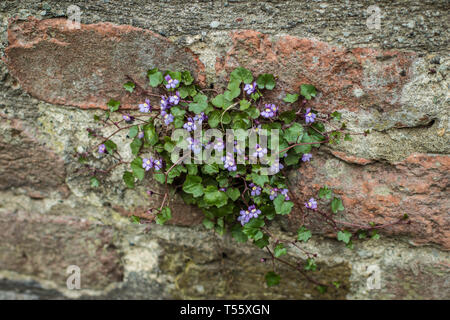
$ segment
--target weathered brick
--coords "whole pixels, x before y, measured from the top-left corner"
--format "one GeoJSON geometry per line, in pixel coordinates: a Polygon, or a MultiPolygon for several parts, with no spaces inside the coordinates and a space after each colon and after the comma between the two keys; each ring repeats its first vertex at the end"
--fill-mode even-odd
{"type": "Polygon", "coordinates": [[[188,49],[177,45],[165,38],[150,31],[126,25],[119,26],[109,23],[102,23],[86,25],[82,24],[80,29],[68,29],[65,19],[38,20],[30,17],[27,21],[11,20],[8,31],[9,46],[5,49],[7,65],[10,71],[18,80],[23,89],[35,97],[54,104],[71,105],[83,108],[106,108],[106,103],[112,98],[120,100],[125,108],[136,107],[137,103],[143,99],[141,91],[137,90],[133,93],[129,93],[121,86],[131,78],[142,87],[148,88],[147,69],[158,67],[163,70],[190,70],[202,84],[205,80],[204,67],[195,54],[188,49]]]}

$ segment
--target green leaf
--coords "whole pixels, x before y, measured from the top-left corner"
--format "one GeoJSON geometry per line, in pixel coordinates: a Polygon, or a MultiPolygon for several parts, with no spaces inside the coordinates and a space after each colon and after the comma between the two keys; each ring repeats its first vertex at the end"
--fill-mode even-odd
{"type": "Polygon", "coordinates": [[[143,129],[144,130],[144,134],[146,141],[152,145],[154,145],[159,142],[159,138],[156,132],[155,127],[153,123],[149,123],[145,125],[143,129]]]}
{"type": "Polygon", "coordinates": [[[90,181],[91,187],[95,188],[99,187],[100,183],[98,179],[95,177],[91,177],[90,181]]]}
{"type": "Polygon", "coordinates": [[[259,75],[256,81],[257,84],[260,89],[264,89],[265,88],[269,90],[272,90],[275,86],[276,83],[275,82],[274,76],[271,74],[263,74],[259,75]]]}
{"type": "Polygon", "coordinates": [[[281,243],[277,245],[274,250],[274,255],[277,259],[278,258],[283,255],[287,254],[287,250],[283,244],[281,243]]]}
{"type": "Polygon", "coordinates": [[[217,107],[220,108],[226,109],[227,108],[232,104],[230,101],[225,98],[224,94],[219,94],[212,100],[211,101],[212,104],[217,107]]]}
{"type": "Polygon", "coordinates": [[[132,93],[135,87],[135,84],[133,82],[129,81],[130,82],[126,82],[123,86],[125,90],[131,93],[132,93]]]}
{"type": "Polygon", "coordinates": [[[223,192],[219,191],[216,186],[209,185],[203,190],[204,194],[204,199],[206,203],[210,205],[214,205],[217,207],[221,207],[225,205],[227,203],[228,199],[227,195],[223,192]]]}
{"type": "Polygon", "coordinates": [[[135,125],[136,126],[132,126],[129,130],[128,137],[132,139],[136,137],[139,131],[139,127],[135,125]]]}
{"type": "Polygon", "coordinates": [[[310,239],[312,235],[311,231],[306,228],[303,226],[297,230],[298,237],[296,238],[300,241],[306,242],[310,239]]]}
{"type": "Polygon", "coordinates": [[[201,169],[202,173],[210,175],[214,175],[218,173],[219,173],[219,169],[218,164],[212,163],[214,164],[203,164],[203,166],[201,166],[201,169]]]}
{"type": "Polygon", "coordinates": [[[196,91],[195,85],[190,85],[188,86],[181,86],[178,90],[182,99],[184,99],[189,96],[194,97],[197,93],[197,89],[196,91]]]}
{"type": "Polygon", "coordinates": [[[170,113],[175,117],[183,117],[185,114],[186,112],[187,111],[176,106],[174,106],[170,109],[170,113]]]}
{"type": "Polygon", "coordinates": [[[242,110],[242,111],[247,109],[251,106],[251,102],[250,102],[247,100],[244,99],[240,101],[240,110],[242,110]]]}
{"type": "Polygon", "coordinates": [[[226,191],[226,193],[228,196],[232,201],[236,201],[240,196],[241,194],[239,190],[240,189],[234,188],[228,188],[226,191]]]}
{"type": "Polygon", "coordinates": [[[234,79],[240,81],[241,81],[247,84],[251,83],[253,81],[253,77],[251,72],[249,70],[242,67],[238,67],[232,71],[230,75],[230,79],[234,79]]]}
{"type": "Polygon", "coordinates": [[[247,242],[248,238],[248,237],[244,232],[243,234],[242,227],[239,225],[237,224],[233,226],[231,230],[232,237],[239,243],[243,243],[247,242]]]}
{"type": "Polygon", "coordinates": [[[130,145],[131,150],[133,155],[137,155],[139,152],[142,145],[142,140],[136,137],[132,142],[130,145]]]}
{"type": "Polygon", "coordinates": [[[299,94],[287,94],[287,95],[283,100],[288,103],[293,103],[297,101],[299,96],[299,94]]]}
{"type": "Polygon", "coordinates": [[[268,236],[264,234],[262,238],[257,240],[253,242],[258,248],[262,249],[267,246],[269,245],[269,238],[268,236]]]}
{"type": "Polygon", "coordinates": [[[268,176],[264,175],[262,175],[255,173],[253,173],[248,176],[252,182],[259,186],[264,187],[265,183],[268,183],[269,181],[269,180],[268,176]]]}
{"type": "Polygon", "coordinates": [[[298,154],[293,153],[289,153],[285,160],[284,159],[285,164],[289,166],[294,165],[298,163],[301,156],[298,154]]]}
{"type": "Polygon", "coordinates": [[[110,112],[114,112],[118,110],[120,105],[120,102],[116,100],[112,99],[107,103],[107,105],[109,108],[110,112]]]}
{"type": "Polygon", "coordinates": [[[181,74],[181,80],[184,84],[189,85],[191,85],[194,80],[194,79],[189,71],[183,71],[181,74]]]}
{"type": "Polygon", "coordinates": [[[313,258],[309,258],[306,260],[305,269],[305,270],[310,271],[315,271],[317,267],[317,266],[314,259],[313,258]]]}
{"type": "Polygon", "coordinates": [[[289,143],[296,143],[303,138],[303,128],[300,124],[296,123],[293,123],[289,128],[284,131],[284,136],[285,140],[289,143]]]}
{"type": "Polygon", "coordinates": [[[196,164],[186,164],[186,168],[187,168],[189,176],[190,175],[197,175],[198,171],[198,168],[196,164]]]}
{"type": "Polygon", "coordinates": [[[202,222],[206,229],[210,229],[214,228],[215,223],[212,221],[206,218],[202,221],[202,222]]]}
{"type": "Polygon", "coordinates": [[[341,118],[342,114],[337,111],[333,111],[335,112],[331,113],[331,117],[335,118],[334,119],[339,121],[341,118]]]}
{"type": "Polygon", "coordinates": [[[125,183],[128,188],[134,188],[134,177],[132,173],[128,171],[125,171],[123,175],[123,179],[125,183]]]}
{"type": "Polygon", "coordinates": [[[325,286],[319,285],[315,288],[322,294],[323,294],[327,292],[327,287],[325,286]]]}
{"type": "Polygon", "coordinates": [[[211,128],[216,128],[220,122],[221,111],[215,110],[208,116],[208,124],[209,124],[211,128]]]}
{"type": "Polygon", "coordinates": [[[161,184],[165,184],[165,174],[163,173],[154,173],[153,176],[154,179],[161,184]]]}
{"type": "Polygon", "coordinates": [[[285,196],[280,194],[280,195],[277,196],[274,201],[273,201],[276,213],[279,214],[283,215],[288,214],[290,213],[294,205],[294,203],[290,201],[285,201],[285,196]]]}
{"type": "Polygon", "coordinates": [[[347,244],[349,243],[352,236],[352,235],[353,234],[346,230],[342,231],[339,231],[337,235],[337,239],[340,241],[342,241],[347,244]]]}
{"type": "Polygon", "coordinates": [[[156,87],[162,83],[163,81],[163,74],[160,72],[159,72],[157,68],[150,70],[148,73],[149,82],[152,87],[156,87]]]}
{"type": "Polygon", "coordinates": [[[335,196],[331,203],[331,209],[333,213],[337,213],[337,211],[343,211],[344,209],[344,207],[341,199],[336,197],[335,196]]]}
{"type": "Polygon", "coordinates": [[[117,145],[111,140],[109,140],[104,143],[107,151],[109,154],[113,154],[115,149],[116,151],[117,149],[117,145]]]}
{"type": "Polygon", "coordinates": [[[189,111],[196,113],[194,114],[199,114],[205,110],[208,106],[207,100],[207,96],[206,96],[202,94],[197,94],[194,98],[194,102],[190,103],[189,106],[189,111]]]}
{"type": "Polygon", "coordinates": [[[182,188],[184,192],[191,194],[195,197],[198,197],[203,195],[204,191],[203,192],[203,187],[201,183],[202,182],[202,178],[197,176],[188,175],[184,183],[182,188]]]}
{"type": "Polygon", "coordinates": [[[261,230],[260,230],[265,224],[263,220],[262,219],[258,219],[252,218],[249,222],[245,224],[243,228],[243,232],[249,237],[255,240],[259,240],[260,239],[264,236],[261,230]]]}
{"type": "Polygon", "coordinates": [[[300,92],[302,96],[303,96],[308,100],[312,99],[311,98],[316,96],[316,89],[313,85],[307,84],[303,84],[302,83],[300,92]]]}
{"type": "Polygon", "coordinates": [[[260,112],[258,108],[252,106],[252,107],[248,108],[250,109],[245,110],[245,113],[248,114],[249,117],[253,119],[257,119],[260,115],[260,112]]]}
{"type": "Polygon", "coordinates": [[[344,141],[352,141],[352,138],[350,134],[346,133],[344,137],[344,141]]]}
{"type": "Polygon", "coordinates": [[[286,124],[288,124],[292,122],[296,117],[295,111],[291,111],[286,111],[281,113],[279,117],[280,121],[281,120],[286,124]]]}
{"type": "Polygon", "coordinates": [[[132,223],[136,224],[140,224],[140,217],[133,215],[130,217],[132,223]]]}
{"type": "Polygon", "coordinates": [[[145,175],[145,171],[143,167],[142,166],[143,162],[142,158],[138,157],[136,157],[131,163],[131,165],[130,165],[134,176],[140,180],[141,181],[142,181],[145,175]]]}
{"type": "Polygon", "coordinates": [[[274,272],[272,271],[271,271],[267,273],[266,272],[265,279],[268,287],[271,287],[279,284],[280,282],[280,276],[274,272]]]}
{"type": "Polygon", "coordinates": [[[372,230],[371,238],[375,240],[377,240],[381,237],[380,236],[378,232],[378,230],[372,230]]]}
{"type": "Polygon", "coordinates": [[[338,281],[333,281],[332,284],[337,288],[335,289],[339,289],[340,285],[340,282],[338,281]]]}
{"type": "Polygon", "coordinates": [[[236,80],[231,80],[227,87],[229,89],[224,92],[224,98],[229,101],[233,101],[233,99],[239,96],[241,92],[240,86],[240,82],[236,80]]]}
{"type": "MultiPolygon", "coordinates": [[[[312,150],[312,144],[306,144],[304,145],[299,145],[294,147],[294,151],[299,154],[303,154],[308,153],[312,150]]],[[[307,143],[314,142],[312,138],[309,136],[307,132],[304,132],[300,143],[307,143]]]]}
{"type": "Polygon", "coordinates": [[[166,222],[172,218],[172,216],[171,209],[168,207],[163,207],[160,213],[157,214],[156,219],[156,223],[162,225],[166,222]]]}
{"type": "Polygon", "coordinates": [[[325,199],[323,198],[330,199],[331,199],[332,195],[332,191],[326,186],[325,186],[321,188],[320,187],[318,195],[320,199],[325,199]]]}

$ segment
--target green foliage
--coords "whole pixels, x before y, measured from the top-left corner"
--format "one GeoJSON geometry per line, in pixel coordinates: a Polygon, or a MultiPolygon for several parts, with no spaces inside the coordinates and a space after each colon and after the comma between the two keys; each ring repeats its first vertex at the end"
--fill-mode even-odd
{"type": "MultiPolygon", "coordinates": [[[[123,182],[130,189],[150,178],[163,186],[156,195],[148,191],[149,196],[154,196],[151,202],[160,201],[150,212],[154,213],[150,220],[162,225],[172,218],[171,204],[177,191],[186,204],[197,206],[205,215],[202,224],[207,229],[222,235],[229,231],[236,243],[245,243],[250,240],[256,247],[269,250],[274,263],[287,254],[286,242],[301,246],[312,238],[312,232],[304,225],[297,230],[296,240],[289,242],[271,239],[270,225],[277,215],[289,215],[297,205],[303,206],[303,199],[288,199],[281,191],[288,188],[288,169],[302,165],[312,165],[301,161],[303,155],[319,147],[324,142],[336,143],[343,139],[351,142],[351,137],[345,130],[345,122],[340,129],[327,132],[323,123],[317,117],[313,124],[305,124],[303,107],[308,108],[309,101],[317,95],[317,89],[311,84],[302,84],[296,93],[289,94],[283,99],[287,104],[277,105],[276,113],[268,118],[262,113],[265,104],[275,103],[263,95],[276,87],[276,76],[266,73],[255,76],[247,69],[239,67],[232,71],[226,88],[216,90],[201,89],[189,71],[160,70],[156,67],[147,72],[150,89],[136,90],[136,84],[129,80],[122,86],[128,93],[144,94],[157,87],[154,92],[170,98],[178,91],[181,101],[165,110],[173,118],[173,122],[168,124],[161,120],[158,106],[154,106],[152,112],[133,115],[133,119],[127,122],[114,120],[120,117],[120,101],[112,99],[107,103],[108,110],[105,116],[94,115],[97,124],[127,132],[127,155],[132,154],[131,162],[121,155],[122,148],[112,141],[110,133],[102,135],[95,130],[89,130],[89,137],[105,140],[96,145],[96,149],[103,143],[107,152],[104,156],[91,158],[87,153],[78,156],[80,165],[90,167],[92,161],[102,161],[112,166],[107,170],[100,170],[96,167],[91,168],[90,184],[94,188],[98,188],[102,179],[116,166],[123,166],[123,182]],[[253,154],[247,144],[250,136],[261,129],[267,130],[267,155],[280,154],[279,162],[285,169],[272,175],[263,174],[263,170],[275,164],[272,159],[268,164],[260,159],[254,164],[247,157],[244,163],[238,163],[235,169],[226,168],[225,163],[188,163],[175,156],[175,151],[189,145],[185,137],[178,139],[171,136],[175,128],[182,128],[188,118],[200,118],[204,119],[202,123],[197,122],[203,131],[213,128],[224,134],[229,129],[244,129],[235,133],[236,140],[245,140],[244,151],[246,155],[253,154]],[[166,75],[179,81],[176,88],[166,89],[166,75]],[[277,129],[280,135],[277,140],[280,148],[276,149],[269,142],[275,142],[270,133],[277,129]],[[252,94],[248,95],[244,90],[245,85],[255,82],[257,86],[252,94]],[[152,159],[152,166],[142,162],[143,158],[152,159]],[[301,103],[291,105],[300,99],[301,103]]],[[[349,249],[353,247],[352,238],[379,238],[378,230],[370,228],[354,233],[341,229],[337,230],[337,239],[345,243],[349,249]]],[[[318,196],[331,212],[336,213],[344,210],[342,199],[333,196],[331,189],[324,185],[318,192],[318,196]]],[[[308,259],[296,264],[309,272],[318,269],[315,261],[308,253],[308,259]]],[[[264,275],[268,287],[279,285],[280,275],[272,271],[264,275]]],[[[196,138],[203,151],[215,141],[202,136],[196,138]]],[[[341,120],[342,114],[336,111],[325,119],[341,120]]],[[[143,223],[147,219],[132,216],[132,223],[143,223]]],[[[325,291],[327,286],[317,286],[319,291],[325,291]]],[[[300,210],[316,210],[316,208],[296,208],[300,210]]],[[[201,158],[201,153],[195,157],[201,158]]]]}

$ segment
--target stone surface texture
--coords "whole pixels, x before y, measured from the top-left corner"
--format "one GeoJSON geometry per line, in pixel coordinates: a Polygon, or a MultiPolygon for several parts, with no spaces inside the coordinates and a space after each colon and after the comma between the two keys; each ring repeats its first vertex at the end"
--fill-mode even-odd
{"type": "MultiPolygon", "coordinates": [[[[0,1],[0,249],[0,299],[433,299],[450,299],[450,216],[449,183],[450,171],[449,34],[449,1],[376,1],[382,13],[380,30],[369,29],[366,22],[372,13],[367,11],[372,1],[257,1],[165,1],[119,0],[87,1],[79,4],[81,28],[71,29],[67,26],[68,7],[74,3],[64,0],[0,1]],[[340,281],[342,288],[320,295],[315,286],[289,269],[279,269],[284,280],[280,286],[268,289],[264,285],[264,273],[271,267],[259,261],[268,254],[250,245],[238,244],[227,235],[221,237],[205,230],[201,224],[203,213],[185,204],[177,195],[171,199],[174,218],[167,226],[130,224],[129,215],[146,216],[146,207],[161,200],[145,194],[149,187],[158,192],[155,181],[149,180],[134,190],[127,190],[121,182],[122,169],[117,169],[99,189],[90,187],[88,175],[73,155],[94,146],[85,129],[97,126],[93,119],[111,98],[120,99],[124,108],[136,109],[144,90],[149,90],[145,72],[152,67],[190,70],[201,84],[221,91],[230,71],[240,64],[256,73],[274,73],[280,80],[269,98],[283,108],[289,107],[282,100],[286,94],[296,92],[302,83],[313,83],[320,91],[312,106],[319,112],[340,111],[350,132],[372,131],[368,136],[356,135],[352,141],[313,150],[313,159],[289,174],[293,193],[302,201],[317,193],[320,186],[327,185],[343,198],[345,209],[336,219],[348,223],[391,223],[406,213],[410,216],[411,224],[391,227],[381,232],[381,240],[358,241],[352,251],[333,238],[333,234],[311,214],[305,221],[317,234],[304,246],[305,250],[317,252],[318,270],[314,276],[323,281],[340,281]],[[67,269],[72,264],[81,268],[81,290],[69,290],[66,285],[67,269]],[[373,265],[381,270],[381,289],[369,290],[366,283],[373,265]],[[121,85],[131,79],[140,86],[134,94],[127,93],[121,85]]],[[[297,213],[273,222],[272,232],[282,239],[292,238],[301,218],[297,213]]],[[[304,253],[292,247],[287,258],[304,257],[304,253]]],[[[116,142],[127,141],[124,133],[116,142]]]]}

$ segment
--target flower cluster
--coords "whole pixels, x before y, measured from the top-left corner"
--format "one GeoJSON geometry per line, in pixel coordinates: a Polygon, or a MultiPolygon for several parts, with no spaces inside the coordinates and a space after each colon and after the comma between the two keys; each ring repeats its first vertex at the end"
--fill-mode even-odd
{"type": "Polygon", "coordinates": [[[314,198],[310,198],[308,202],[305,202],[305,206],[306,208],[314,210],[317,209],[317,202],[314,198]]]}
{"type": "Polygon", "coordinates": [[[154,168],[156,172],[157,171],[161,170],[163,166],[162,160],[160,159],[154,159],[152,157],[148,158],[144,158],[143,161],[142,167],[146,170],[144,171],[148,171],[152,168],[154,168]]]}
{"type": "Polygon", "coordinates": [[[253,183],[250,183],[249,185],[251,189],[250,188],[251,192],[252,197],[253,196],[257,196],[261,194],[261,192],[262,188],[258,186],[253,183]]]}
{"type": "Polygon", "coordinates": [[[176,79],[172,79],[170,75],[166,75],[164,79],[166,80],[167,84],[166,83],[166,88],[170,90],[170,89],[174,89],[178,86],[179,82],[180,81],[176,79]]]}
{"type": "Polygon", "coordinates": [[[305,121],[308,125],[308,123],[313,123],[315,121],[316,115],[317,114],[312,113],[310,108],[309,107],[306,111],[305,116],[305,121]]]}
{"type": "Polygon", "coordinates": [[[249,219],[256,218],[261,214],[261,210],[257,209],[255,205],[250,205],[247,210],[242,210],[240,211],[240,215],[237,220],[243,225],[244,225],[250,221],[251,220],[249,219]]]}
{"type": "Polygon", "coordinates": [[[275,117],[278,111],[278,107],[273,104],[265,104],[265,106],[263,110],[260,114],[265,118],[270,118],[275,117]]]}
{"type": "Polygon", "coordinates": [[[227,153],[227,155],[222,158],[223,164],[224,164],[224,168],[228,170],[229,171],[236,171],[237,169],[236,163],[233,155],[229,153],[227,153]]]}

